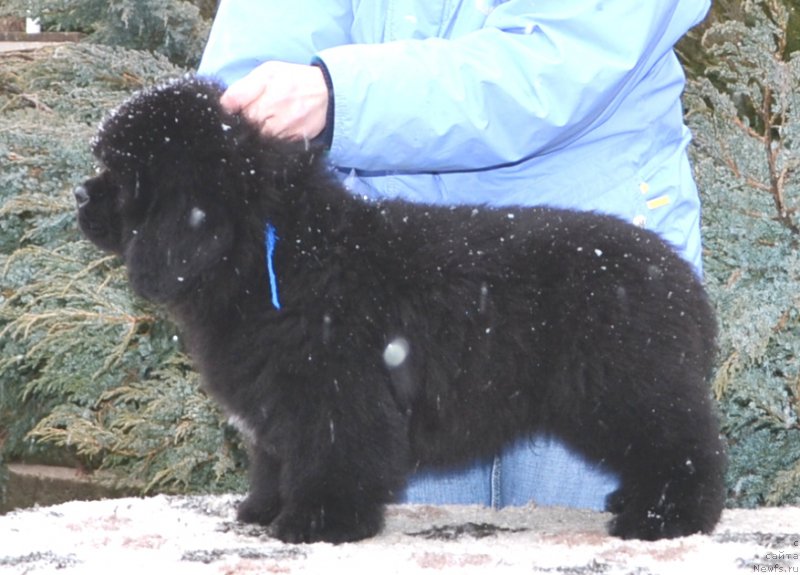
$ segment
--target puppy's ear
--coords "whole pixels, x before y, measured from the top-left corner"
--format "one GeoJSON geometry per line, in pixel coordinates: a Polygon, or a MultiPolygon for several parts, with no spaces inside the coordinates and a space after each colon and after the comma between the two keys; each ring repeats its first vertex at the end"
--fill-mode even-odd
{"type": "Polygon", "coordinates": [[[211,276],[225,268],[225,262],[234,242],[234,230],[229,214],[218,206],[214,208],[187,205],[166,207],[151,212],[141,227],[134,231],[125,253],[125,260],[131,285],[139,295],[153,302],[168,304],[175,301],[190,290],[205,284],[214,285],[211,276]]]}

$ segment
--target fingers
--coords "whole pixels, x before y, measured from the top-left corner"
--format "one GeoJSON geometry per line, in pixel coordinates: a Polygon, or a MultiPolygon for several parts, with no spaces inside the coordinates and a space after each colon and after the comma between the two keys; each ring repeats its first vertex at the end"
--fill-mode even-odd
{"type": "Polygon", "coordinates": [[[224,110],[232,114],[239,113],[246,109],[258,98],[263,94],[264,88],[264,84],[260,82],[260,79],[252,75],[248,75],[234,83],[224,92],[220,100],[220,103],[224,110]]]}
{"type": "Polygon", "coordinates": [[[271,61],[264,63],[228,88],[221,98],[221,104],[227,112],[241,114],[264,134],[289,139],[312,139],[321,133],[325,127],[329,94],[323,75],[319,67],[271,61]]]}

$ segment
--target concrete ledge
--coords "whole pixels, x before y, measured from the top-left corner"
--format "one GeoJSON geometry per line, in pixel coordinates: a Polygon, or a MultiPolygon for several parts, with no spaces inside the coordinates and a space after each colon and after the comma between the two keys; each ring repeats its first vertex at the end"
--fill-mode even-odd
{"type": "Polygon", "coordinates": [[[36,50],[46,46],[77,42],[84,36],[78,33],[51,33],[29,34],[22,32],[0,32],[0,53],[7,52],[28,52],[36,50]]]}
{"type": "Polygon", "coordinates": [[[100,474],[86,474],[74,468],[43,465],[19,464],[8,464],[7,499],[5,503],[0,501],[0,515],[14,509],[30,507],[37,505],[52,505],[74,500],[93,500],[126,495],[120,491],[107,487],[100,481],[100,474]]]}
{"type": "Polygon", "coordinates": [[[85,35],[75,32],[55,32],[27,33],[20,31],[0,31],[0,42],[20,42],[29,43],[52,42],[75,42],[80,40],[85,35]]]}
{"type": "Polygon", "coordinates": [[[235,496],[181,497],[160,496],[88,502],[71,502],[56,506],[13,512],[0,518],[0,574],[47,573],[90,575],[148,570],[153,573],[188,574],[307,573],[475,573],[663,574],[712,573],[800,572],[800,508],[775,508],[727,511],[715,534],[659,542],[623,541],[605,535],[606,514],[553,508],[511,508],[498,511],[474,507],[390,506],[385,531],[376,538],[353,544],[287,545],[268,537],[267,530],[234,522],[235,496]]]}

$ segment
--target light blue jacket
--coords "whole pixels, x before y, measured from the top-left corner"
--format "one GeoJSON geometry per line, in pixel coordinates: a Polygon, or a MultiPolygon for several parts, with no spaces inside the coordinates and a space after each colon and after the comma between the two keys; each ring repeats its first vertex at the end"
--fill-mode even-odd
{"type": "Polygon", "coordinates": [[[331,75],[335,105],[333,138],[329,157],[353,192],[373,197],[400,197],[430,203],[544,204],[609,212],[657,231],[700,270],[699,200],[686,154],[690,135],[683,122],[680,96],[684,86],[684,74],[673,51],[674,43],[706,14],[711,0],[253,0],[222,0],[198,73],[232,83],[263,61],[274,59],[300,63],[322,60],[331,75]]]}

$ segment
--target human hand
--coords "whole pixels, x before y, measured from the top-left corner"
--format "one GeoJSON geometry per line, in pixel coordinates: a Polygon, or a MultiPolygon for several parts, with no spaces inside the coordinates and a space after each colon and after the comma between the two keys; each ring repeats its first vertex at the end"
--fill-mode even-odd
{"type": "Polygon", "coordinates": [[[263,134],[297,140],[301,139],[310,140],[319,135],[325,128],[329,94],[322,71],[318,66],[294,64],[277,61],[269,61],[259,66],[243,78],[233,83],[223,94],[220,101],[223,108],[230,113],[240,113],[249,121],[258,126],[263,134]]]}

